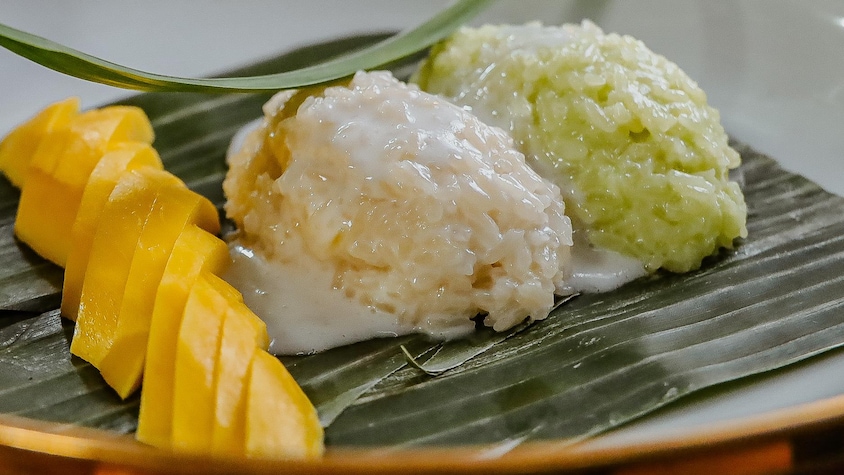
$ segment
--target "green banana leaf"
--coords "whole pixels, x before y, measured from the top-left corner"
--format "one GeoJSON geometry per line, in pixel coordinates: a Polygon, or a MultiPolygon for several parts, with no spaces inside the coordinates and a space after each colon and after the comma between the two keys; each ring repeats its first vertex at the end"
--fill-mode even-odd
{"type": "MultiPolygon", "coordinates": [[[[782,170],[773,160],[737,143],[743,162],[740,172],[749,209],[749,236],[734,249],[707,260],[699,271],[683,275],[657,274],[601,295],[581,295],[562,304],[545,320],[500,335],[484,328],[467,340],[442,343],[419,336],[373,340],[312,355],[281,358],[318,408],[329,446],[378,446],[383,448],[480,443],[511,445],[534,439],[578,440],[615,428],[702,389],[780,368],[841,346],[844,335],[844,199],[827,193],[806,179],[782,170]]],[[[131,433],[137,422],[138,396],[122,401],[105,385],[93,367],[67,353],[74,326],[57,313],[62,270],[41,259],[12,237],[17,191],[0,179],[0,412],[37,419],[131,433]]],[[[149,93],[124,100],[147,110],[158,134],[156,144],[168,168],[219,205],[223,202],[220,184],[225,171],[224,154],[232,135],[243,125],[260,116],[266,95],[217,95],[149,93]]],[[[314,46],[244,70],[236,74],[270,73],[297,67],[375,42],[383,36],[363,36],[314,46]]]]}

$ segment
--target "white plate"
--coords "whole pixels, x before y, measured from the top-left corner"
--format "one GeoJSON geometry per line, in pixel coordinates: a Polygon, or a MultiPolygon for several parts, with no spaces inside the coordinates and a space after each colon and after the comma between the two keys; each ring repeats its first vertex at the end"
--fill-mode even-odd
{"type": "MultiPolygon", "coordinates": [[[[684,68],[708,93],[711,104],[720,109],[725,127],[733,136],[774,157],[788,169],[803,174],[833,192],[844,195],[844,60],[844,2],[829,0],[754,0],[732,1],[656,0],[500,1],[477,22],[522,22],[539,19],[547,24],[575,21],[588,17],[606,30],[631,34],[684,68]]],[[[119,63],[171,75],[204,75],[243,65],[299,45],[352,33],[393,30],[416,24],[447,3],[443,1],[330,1],[282,2],[275,0],[252,0],[233,2],[90,0],[83,2],[57,2],[46,0],[0,0],[2,22],[119,63]]],[[[600,445],[663,437],[669,432],[688,432],[712,422],[733,420],[844,393],[844,354],[832,354],[696,401],[692,406],[666,411],[595,441],[600,445]]],[[[87,108],[125,96],[128,92],[65,77],[0,50],[0,133],[4,133],[50,102],[72,95],[79,95],[87,108]]]]}

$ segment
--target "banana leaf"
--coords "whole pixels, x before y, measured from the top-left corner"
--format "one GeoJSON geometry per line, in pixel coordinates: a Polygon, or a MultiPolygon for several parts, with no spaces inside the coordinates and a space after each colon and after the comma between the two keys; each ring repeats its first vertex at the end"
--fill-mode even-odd
{"type": "MultiPolygon", "coordinates": [[[[319,409],[329,446],[376,446],[385,448],[476,443],[511,445],[534,439],[580,440],[644,416],[699,390],[780,368],[839,347],[844,338],[844,201],[805,179],[780,168],[774,160],[736,142],[743,159],[740,172],[749,209],[749,236],[735,248],[708,259],[700,270],[683,275],[661,274],[642,279],[607,294],[577,296],[555,309],[547,319],[500,335],[483,328],[469,339],[443,343],[420,336],[372,340],[312,355],[281,358],[319,409]]],[[[57,313],[62,270],[44,261],[14,239],[12,230],[17,191],[0,179],[0,412],[59,423],[58,428],[79,424],[124,433],[133,432],[137,419],[137,396],[122,401],[105,385],[93,367],[67,353],[73,325],[57,313]]],[[[260,116],[266,95],[219,95],[147,93],[123,101],[145,108],[154,123],[158,148],[168,168],[219,205],[223,202],[220,183],[225,172],[224,154],[230,140],[238,128],[260,116]]],[[[318,45],[236,72],[241,75],[284,71],[370,44],[383,36],[363,36],[318,45]]],[[[395,66],[398,76],[408,64],[395,66]]]]}

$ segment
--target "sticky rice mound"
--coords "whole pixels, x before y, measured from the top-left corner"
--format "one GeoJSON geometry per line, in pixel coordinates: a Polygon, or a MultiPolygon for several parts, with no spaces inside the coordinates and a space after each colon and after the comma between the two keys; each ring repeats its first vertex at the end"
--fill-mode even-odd
{"type": "Polygon", "coordinates": [[[643,43],[631,37],[603,33],[595,24],[548,27],[537,24],[465,28],[435,47],[414,78],[423,90],[438,94],[470,109],[484,121],[508,130],[532,166],[561,187],[576,232],[585,231],[591,244],[640,259],[650,272],[660,268],[681,273],[699,267],[702,259],[746,235],[746,206],[739,186],[728,179],[729,170],[740,165],[739,155],[730,147],[717,111],[707,104],[705,93],[675,64],[649,50],[643,43]]]}
{"type": "Polygon", "coordinates": [[[223,185],[227,197],[226,212],[239,228],[240,238],[271,262],[311,262],[334,269],[334,286],[351,299],[427,331],[456,327],[471,328],[477,314],[485,315],[484,323],[502,331],[528,318],[545,319],[553,305],[555,291],[564,286],[572,231],[558,187],[534,173],[503,130],[485,125],[465,110],[399,81],[386,72],[358,73],[347,86],[279,93],[264,106],[265,118],[239,151],[229,157],[229,171],[223,185]]]}

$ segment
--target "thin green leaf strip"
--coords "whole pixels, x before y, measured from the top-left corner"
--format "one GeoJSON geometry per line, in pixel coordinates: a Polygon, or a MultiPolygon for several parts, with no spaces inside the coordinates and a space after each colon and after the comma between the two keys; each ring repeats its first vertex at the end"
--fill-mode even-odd
{"type": "Polygon", "coordinates": [[[529,327],[532,322],[525,322],[503,332],[495,332],[488,328],[479,329],[473,334],[463,339],[447,342],[439,346],[431,357],[423,363],[419,362],[418,357],[414,356],[405,346],[400,346],[408,365],[430,376],[439,376],[451,370],[461,366],[473,358],[489,350],[497,344],[523,331],[529,327]]]}
{"type": "Polygon", "coordinates": [[[0,45],[13,52],[51,69],[82,79],[122,88],[149,91],[208,92],[268,92],[317,84],[349,76],[359,70],[367,70],[383,67],[425,49],[448,35],[488,6],[492,0],[460,0],[417,27],[401,33],[362,50],[350,53],[322,63],[287,72],[257,76],[202,79],[176,77],[150,73],[112,63],[40,37],[0,24],[0,45]]]}
{"type": "Polygon", "coordinates": [[[321,423],[327,428],[343,411],[385,378],[406,366],[404,354],[417,358],[429,352],[440,344],[418,337],[404,337],[384,340],[374,340],[344,347],[333,349],[323,353],[304,357],[282,358],[285,365],[310,398],[318,411],[321,423]]]}
{"type": "MultiPolygon", "coordinates": [[[[501,332],[496,332],[487,327],[477,329],[474,333],[462,339],[446,342],[437,348],[433,355],[422,364],[406,348],[402,347],[405,358],[410,366],[430,376],[438,376],[463,365],[470,360],[484,353],[500,343],[526,330],[536,322],[526,321],[521,324],[501,332]]],[[[558,308],[577,297],[577,295],[572,295],[557,299],[554,309],[558,308]]]]}

